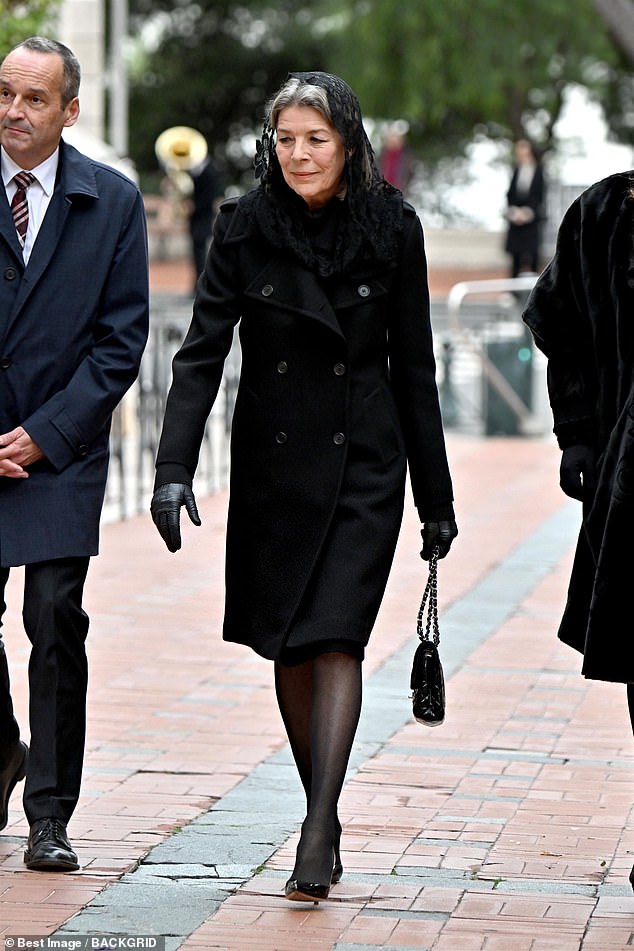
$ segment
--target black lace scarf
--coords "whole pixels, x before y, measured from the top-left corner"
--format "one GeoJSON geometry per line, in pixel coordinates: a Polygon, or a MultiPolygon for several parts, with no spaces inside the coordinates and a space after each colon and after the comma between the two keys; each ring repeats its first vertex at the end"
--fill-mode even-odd
{"type": "Polygon", "coordinates": [[[373,150],[364,128],[359,103],[352,89],[340,77],[318,71],[292,73],[288,77],[325,89],[328,101],[332,123],[342,138],[347,155],[344,173],[345,194],[343,198],[334,198],[327,213],[334,223],[331,255],[326,258],[315,246],[306,202],[286,185],[275,152],[275,132],[266,119],[256,153],[255,162],[256,175],[260,181],[259,187],[251,194],[251,214],[261,234],[274,247],[287,250],[312,270],[324,277],[348,271],[355,264],[385,264],[395,261],[398,256],[402,229],[402,193],[382,178],[376,164],[373,150]]]}

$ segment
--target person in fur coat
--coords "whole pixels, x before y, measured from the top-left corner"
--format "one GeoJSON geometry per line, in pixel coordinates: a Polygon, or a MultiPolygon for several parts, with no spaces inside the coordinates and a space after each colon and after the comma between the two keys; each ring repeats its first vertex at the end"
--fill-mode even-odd
{"type": "MultiPolygon", "coordinates": [[[[630,593],[632,582],[631,562],[628,553],[634,527],[634,265],[634,170],[611,175],[585,190],[566,212],[559,230],[555,254],[531,293],[523,317],[537,345],[548,357],[547,378],[555,432],[561,451],[560,486],[567,495],[582,502],[582,522],[569,584],[567,601],[559,629],[559,638],[582,654],[582,674],[588,678],[627,684],[628,707],[634,731],[634,640],[632,630],[630,593]]],[[[629,879],[634,888],[634,868],[629,879]]]]}

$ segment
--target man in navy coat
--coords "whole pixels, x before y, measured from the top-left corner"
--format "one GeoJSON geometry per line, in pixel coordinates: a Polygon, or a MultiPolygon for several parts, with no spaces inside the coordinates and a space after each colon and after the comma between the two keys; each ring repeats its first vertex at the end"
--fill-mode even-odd
{"type": "Polygon", "coordinates": [[[98,552],[99,523],[107,475],[109,434],[112,412],[136,377],[148,330],[148,276],[146,231],[141,194],[135,184],[116,171],[86,157],[61,139],[62,129],[74,125],[79,115],[80,66],[70,50],[56,42],[32,36],[11,50],[0,66],[0,273],[0,619],[5,610],[4,591],[11,567],[24,565],[23,626],[32,645],[29,666],[30,751],[22,740],[12,707],[6,651],[0,638],[0,830],[7,825],[9,796],[25,775],[24,806],[30,829],[24,860],[28,868],[67,871],[80,867],[65,830],[79,797],[85,739],[87,664],[85,648],[88,620],[81,603],[90,556],[98,552]]]}

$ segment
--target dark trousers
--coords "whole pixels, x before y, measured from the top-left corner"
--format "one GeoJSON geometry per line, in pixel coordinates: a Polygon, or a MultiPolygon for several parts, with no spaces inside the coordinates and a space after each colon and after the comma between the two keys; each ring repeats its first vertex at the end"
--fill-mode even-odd
{"type": "MultiPolygon", "coordinates": [[[[87,669],[85,642],[88,630],[88,618],[82,607],[83,590],[89,563],[88,556],[28,564],[24,567],[23,626],[31,644],[28,672],[29,684],[30,755],[24,794],[24,809],[29,824],[41,818],[52,817],[67,822],[75,809],[79,796],[85,744],[87,669]]],[[[19,727],[15,719],[11,697],[8,665],[4,645],[0,637],[0,766],[19,737],[19,727]]],[[[0,621],[6,609],[5,590],[10,568],[0,567],[0,621]]]]}

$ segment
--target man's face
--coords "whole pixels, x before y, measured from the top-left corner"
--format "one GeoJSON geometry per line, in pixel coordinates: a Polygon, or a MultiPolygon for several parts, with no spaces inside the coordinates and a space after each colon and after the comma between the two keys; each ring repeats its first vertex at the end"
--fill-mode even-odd
{"type": "Polygon", "coordinates": [[[77,97],[63,107],[62,100],[63,60],[56,53],[41,53],[22,48],[18,48],[7,55],[0,67],[0,142],[13,161],[23,169],[30,170],[48,158],[57,149],[63,128],[74,125],[79,115],[79,103],[77,97]]]}

